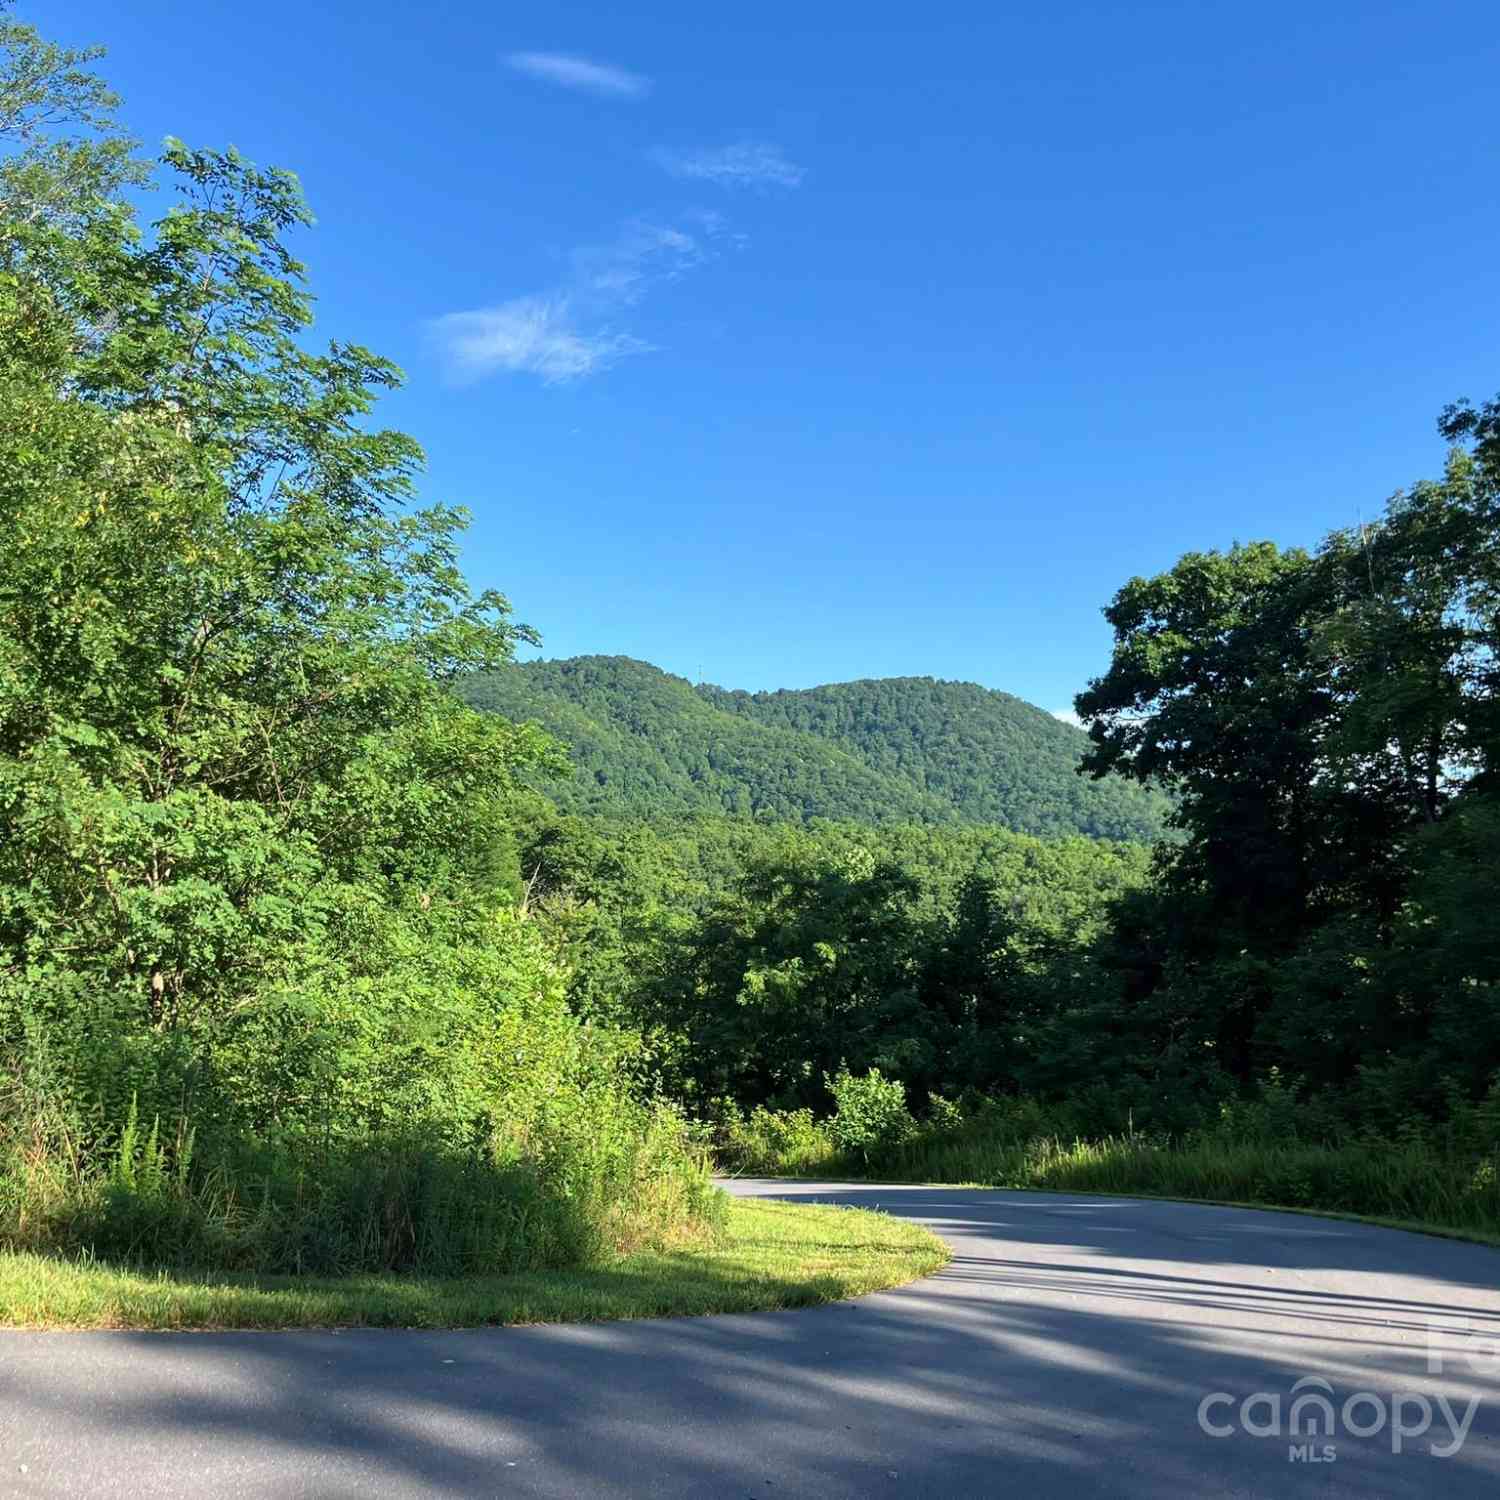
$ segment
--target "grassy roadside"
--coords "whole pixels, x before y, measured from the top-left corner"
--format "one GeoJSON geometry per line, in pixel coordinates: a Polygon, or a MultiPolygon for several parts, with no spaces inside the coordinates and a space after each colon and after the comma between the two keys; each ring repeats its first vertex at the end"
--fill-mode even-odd
{"type": "Polygon", "coordinates": [[[737,1159],[720,1164],[744,1173],[1137,1197],[1270,1209],[1346,1219],[1493,1245],[1500,1244],[1500,1158],[1492,1151],[1446,1149],[1423,1141],[1324,1143],[1202,1137],[1181,1140],[1139,1136],[1069,1139],[1053,1135],[1020,1137],[981,1119],[948,1129],[922,1128],[901,1142],[860,1155],[837,1152],[826,1128],[777,1132],[762,1125],[753,1156],[742,1149],[737,1159]]]}
{"type": "Polygon", "coordinates": [[[794,1181],[957,1188],[964,1190],[1022,1192],[1053,1196],[1113,1198],[1126,1197],[1151,1201],[1190,1203],[1291,1214],[1364,1224],[1439,1238],[1500,1248],[1500,1233],[1381,1215],[1293,1205],[1275,1201],[1223,1198],[1188,1192],[1152,1192],[1137,1188],[1115,1190],[1010,1184],[990,1181],[912,1178],[883,1174],[873,1175],[847,1170],[819,1172],[768,1172],[751,1175],[794,1181]]]}
{"type": "Polygon", "coordinates": [[[1490,1243],[1500,1234],[1500,1197],[1491,1160],[1440,1153],[1424,1146],[1396,1144],[1328,1147],[1304,1143],[1204,1141],[1176,1144],[1118,1138],[1091,1142],[1035,1141],[1023,1144],[976,1140],[937,1144],[903,1153],[899,1174],[904,1179],[972,1183],[994,1187],[1141,1196],[1184,1201],[1201,1201],[1336,1216],[1490,1243]]]}
{"type": "Polygon", "coordinates": [[[789,1308],[833,1301],[900,1284],[938,1269],[949,1257],[945,1246],[925,1229],[884,1215],[840,1208],[735,1200],[729,1205],[725,1226],[715,1243],[679,1249],[640,1251],[599,1270],[448,1279],[366,1275],[334,1279],[150,1273],[26,1253],[0,1252],[0,1326],[58,1329],[226,1329],[352,1326],[429,1328],[615,1319],[789,1308]]]}
{"type": "MultiPolygon", "coordinates": [[[[1257,1201],[1248,1201],[1176,1194],[1133,1192],[1129,1196],[1157,1201],[1194,1202],[1218,1206],[1279,1212],[1358,1223],[1500,1248],[1500,1233],[1456,1227],[1388,1216],[1257,1201]]],[[[1077,1195],[1106,1197],[1127,1195],[1088,1190],[1074,1190],[1077,1195]]]]}

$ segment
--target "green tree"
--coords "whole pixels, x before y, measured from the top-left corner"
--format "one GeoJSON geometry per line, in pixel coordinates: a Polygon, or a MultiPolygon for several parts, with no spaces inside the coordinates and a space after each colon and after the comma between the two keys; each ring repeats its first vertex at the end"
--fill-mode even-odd
{"type": "Polygon", "coordinates": [[[0,164],[0,222],[31,225],[43,222],[65,226],[76,234],[117,215],[120,190],[146,180],[146,166],[135,157],[135,144],[116,124],[117,96],[89,67],[102,56],[102,48],[69,49],[43,39],[34,28],[10,19],[11,0],[0,0],[0,138],[5,154],[0,164]]]}
{"type": "Polygon", "coordinates": [[[749,865],[737,883],[714,904],[677,949],[655,1001],[659,1018],[683,1036],[683,1084],[702,1100],[726,1093],[748,1103],[770,1101],[787,1108],[824,1099],[823,1078],[847,1061],[854,1066],[909,1062],[926,1047],[916,1015],[910,934],[911,878],[864,848],[830,853],[789,830],[749,865]]]}
{"type": "MultiPolygon", "coordinates": [[[[1448,905],[1440,851],[1468,846],[1436,831],[1452,816],[1480,828],[1495,780],[1497,490],[1494,451],[1495,409],[1460,406],[1446,412],[1439,426],[1454,441],[1444,478],[1399,492],[1376,523],[1331,535],[1314,555],[1281,552],[1268,543],[1184,557],[1169,573],[1127,583],[1106,612],[1117,634],[1112,665],[1076,701],[1094,742],[1085,769],[1163,783],[1176,791],[1183,845],[1160,853],[1160,891],[1138,940],[1156,952],[1153,1007],[1181,1044],[1244,1081],[1275,1064],[1315,1085],[1347,1084],[1361,1071],[1431,1047],[1441,988],[1434,974],[1419,980],[1400,952],[1412,941],[1414,913],[1448,905]]],[[[1500,1058],[1487,1042],[1469,1072],[1475,1087],[1500,1058]]]]}
{"type": "MultiPolygon", "coordinates": [[[[654,1181],[696,1178],[680,1139],[628,1098],[629,1039],[582,1028],[565,1007],[567,975],[544,931],[513,908],[520,881],[510,817],[520,771],[562,764],[545,734],[462,706],[451,682],[508,661],[516,641],[535,639],[494,592],[471,594],[457,566],[458,509],[410,509],[422,456],[413,439],[369,424],[375,396],[400,380],[390,363],[351,343],[310,351],[311,302],[288,242],[308,218],[294,177],[221,153],[166,147],[177,203],[144,232],[117,194],[133,173],[88,60],[9,24],[0,30],[0,188],[33,204],[0,223],[0,919],[0,1234],[46,1221],[26,1205],[38,1169],[14,1131],[60,1129],[68,1169],[97,1187],[111,1150],[121,1154],[96,1239],[111,1244],[110,1215],[140,1208],[135,1153],[134,1120],[159,1118],[174,1138],[182,1190],[190,1160],[208,1158],[208,1197],[167,1204],[163,1243],[233,1259],[239,1193],[264,1196],[263,1232],[284,1236],[260,1263],[509,1264],[580,1257],[654,1181]]],[[[62,1234],[91,1222],[81,1203],[52,1196],[62,1234]]],[[[153,1241],[128,1224],[116,1238],[133,1247],[153,1241]]]]}

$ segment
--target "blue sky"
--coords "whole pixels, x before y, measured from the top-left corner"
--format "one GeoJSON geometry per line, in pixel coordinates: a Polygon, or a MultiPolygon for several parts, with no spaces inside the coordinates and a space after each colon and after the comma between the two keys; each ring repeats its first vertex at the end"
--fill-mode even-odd
{"type": "Polygon", "coordinates": [[[21,7],[52,36],[103,43],[132,128],[150,143],[169,133],[299,171],[320,223],[297,247],[311,265],[323,336],[355,338],[400,361],[411,382],[383,411],[429,449],[427,495],[473,509],[466,559],[475,583],[502,588],[555,655],[621,652],[730,686],[762,688],[911,673],[979,681],[1056,709],[1107,663],[1109,636],[1098,610],[1126,577],[1167,568],[1182,551],[1262,537],[1308,545],[1442,462],[1432,418],[1448,399],[1500,389],[1499,31],[1492,0],[1157,3],[760,4],[755,7],[441,4],[70,0],[63,16],[21,7]]]}

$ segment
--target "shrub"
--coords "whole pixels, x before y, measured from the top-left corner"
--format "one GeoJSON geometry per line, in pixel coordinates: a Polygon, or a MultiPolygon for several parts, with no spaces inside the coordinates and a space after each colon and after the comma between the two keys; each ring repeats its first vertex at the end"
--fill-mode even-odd
{"type": "Polygon", "coordinates": [[[133,1116],[122,1130],[115,1158],[105,1169],[74,1168],[57,1153],[27,1155],[14,1140],[0,1166],[0,1242],[9,1247],[80,1253],[141,1265],[325,1274],[376,1270],[451,1275],[572,1267],[601,1263],[619,1252],[711,1233],[722,1219],[722,1203],[681,1120],[668,1108],[600,1097],[573,1099],[570,1119],[547,1122],[521,1138],[494,1137],[463,1153],[396,1136],[300,1149],[245,1143],[202,1161],[184,1131],[167,1141],[157,1123],[142,1132],[133,1116]]]}
{"type": "Polygon", "coordinates": [[[427,918],[366,911],[357,958],[322,953],[298,992],[270,993],[234,1025],[158,1034],[130,1026],[108,995],[85,996],[70,984],[0,992],[0,1023],[9,1018],[11,1083],[0,1092],[0,1245],[92,1254],[144,1264],[294,1272],[376,1270],[453,1274],[585,1265],[646,1243],[709,1233],[720,1213],[703,1152],[673,1109],[635,1098],[631,1081],[635,1044],[629,1036],[583,1025],[566,1007],[566,975],[535,926],[508,914],[436,934],[427,918]]]}
{"type": "Polygon", "coordinates": [[[936,1093],[929,1093],[928,1106],[924,1127],[929,1130],[950,1131],[958,1128],[963,1123],[965,1116],[962,1104],[936,1093]]]}
{"type": "Polygon", "coordinates": [[[730,1100],[720,1100],[715,1102],[712,1136],[716,1160],[724,1170],[749,1173],[809,1173],[827,1165],[836,1151],[828,1126],[816,1120],[809,1108],[778,1112],[758,1105],[745,1117],[730,1100]]]}
{"type": "Polygon", "coordinates": [[[900,1145],[915,1133],[915,1123],[907,1108],[904,1088],[898,1080],[884,1078],[877,1068],[859,1077],[843,1069],[826,1082],[835,1100],[836,1110],[830,1126],[833,1141],[839,1151],[867,1163],[874,1154],[900,1145]]]}

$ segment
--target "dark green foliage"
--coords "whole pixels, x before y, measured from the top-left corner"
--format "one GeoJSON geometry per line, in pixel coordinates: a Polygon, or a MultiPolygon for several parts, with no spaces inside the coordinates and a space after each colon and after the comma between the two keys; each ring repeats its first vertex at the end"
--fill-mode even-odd
{"type": "Polygon", "coordinates": [[[660,818],[709,812],[772,819],[850,818],[873,822],[908,820],[939,821],[950,815],[940,802],[834,748],[792,731],[764,726],[717,711],[684,680],[628,658],[588,657],[565,661],[517,664],[464,681],[459,688],[468,703],[516,722],[537,721],[567,744],[576,769],[571,779],[546,781],[547,791],[565,808],[585,812],[660,818]]]}
{"type": "Polygon", "coordinates": [[[1445,1116],[1445,1090],[1478,1099],[1500,1069],[1500,887],[1493,855],[1500,754],[1495,705],[1500,624],[1500,478],[1492,447],[1494,407],[1445,413],[1444,432],[1475,443],[1451,451],[1444,478],[1399,492],[1375,524],[1329,537],[1315,554],[1280,552],[1269,543],[1185,557],[1167,574],[1126,584],[1107,612],[1118,638],[1111,670],[1077,699],[1094,741],[1088,768],[1166,784],[1177,792],[1182,844],[1163,851],[1155,888],[1117,929],[1122,963],[1136,976],[1132,1015],[1139,1037],[1176,1072],[1229,1078],[1247,1088],[1276,1068],[1309,1095],[1335,1089],[1353,1110],[1445,1116]]]}
{"type": "Polygon", "coordinates": [[[461,683],[465,701],[515,721],[536,720],[568,745],[577,771],[571,779],[543,783],[561,806],[576,811],[657,819],[707,813],[802,821],[818,818],[876,823],[989,823],[1040,834],[1084,833],[1114,839],[1151,839],[1162,832],[1169,803],[1157,793],[1122,784],[1096,785],[1074,774],[1088,743],[1080,731],[1013,697],[965,684],[911,678],[846,684],[797,692],[752,695],[692,684],[629,658],[587,657],[509,665],[461,683]]]}
{"type": "Polygon", "coordinates": [[[1061,1077],[1106,1051],[1081,1027],[1106,1009],[1116,984],[1103,950],[1111,905],[1145,881],[1149,860],[1141,848],[1078,838],[1044,841],[993,828],[915,826],[880,829],[826,822],[803,828],[713,818],[660,827],[541,817],[521,842],[521,857],[537,904],[572,942],[575,1004],[595,1010],[608,998],[611,1012],[647,1029],[659,1068],[674,1091],[701,1106],[724,1094],[745,1103],[826,1105],[825,1074],[878,1067],[917,1091],[1026,1086],[1061,1077]]]}

